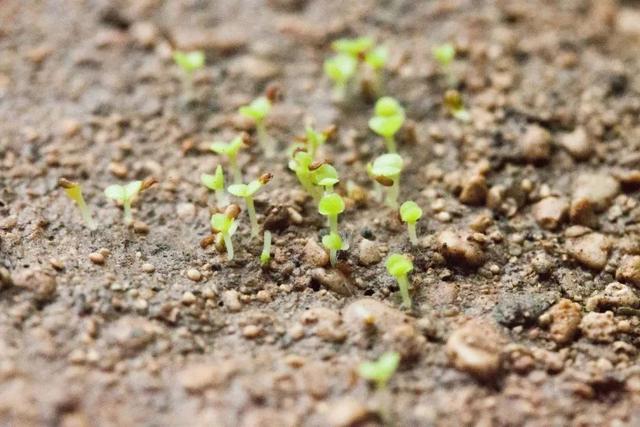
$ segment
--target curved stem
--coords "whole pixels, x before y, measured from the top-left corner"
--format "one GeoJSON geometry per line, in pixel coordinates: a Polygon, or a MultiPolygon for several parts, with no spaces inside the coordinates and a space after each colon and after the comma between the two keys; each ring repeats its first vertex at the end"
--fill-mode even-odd
{"type": "Polygon", "coordinates": [[[396,277],[399,285],[400,292],[404,306],[411,309],[412,304],[411,299],[409,293],[409,285],[408,280],[406,275],[404,276],[396,277]]]}
{"type": "Polygon", "coordinates": [[[231,237],[228,233],[223,233],[223,238],[227,252],[228,260],[232,260],[234,257],[234,252],[231,237]]]}
{"type": "Polygon", "coordinates": [[[261,252],[260,258],[261,264],[264,265],[268,264],[270,259],[271,237],[271,232],[267,230],[267,231],[264,232],[263,247],[262,254],[261,252]]]}
{"type": "Polygon", "coordinates": [[[96,230],[97,226],[92,217],[91,212],[87,205],[81,196],[77,201],[78,206],[82,217],[85,223],[90,230],[96,230]]]}
{"type": "Polygon", "coordinates": [[[385,137],[385,142],[387,149],[389,153],[396,153],[396,145],[395,140],[393,135],[385,137]]]}
{"type": "Polygon", "coordinates": [[[414,222],[412,223],[407,223],[409,237],[410,241],[414,246],[418,244],[418,242],[416,232],[416,223],[414,222]]]}
{"type": "Polygon", "coordinates": [[[249,216],[250,220],[251,228],[251,236],[254,237],[258,234],[259,229],[253,200],[251,197],[246,197],[245,202],[249,216]]]}

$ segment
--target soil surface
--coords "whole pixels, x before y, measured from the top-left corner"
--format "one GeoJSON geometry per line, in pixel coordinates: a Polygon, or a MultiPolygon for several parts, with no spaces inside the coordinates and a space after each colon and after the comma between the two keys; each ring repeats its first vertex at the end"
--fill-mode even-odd
{"type": "Polygon", "coordinates": [[[640,186],[640,9],[635,2],[600,0],[529,1],[289,0],[129,0],[39,1],[3,0],[0,9],[0,425],[13,426],[636,426],[640,425],[640,208],[637,191],[640,186]],[[355,92],[344,105],[334,105],[322,67],[334,38],[369,34],[390,48],[384,91],[402,102],[408,118],[398,138],[398,150],[405,160],[400,199],[415,200],[425,211],[418,225],[419,245],[412,247],[397,213],[374,200],[365,167],[385,146],[366,126],[374,107],[355,92]],[[208,151],[211,140],[229,140],[242,131],[254,132],[253,125],[236,111],[271,85],[279,87],[282,95],[269,118],[267,131],[281,143],[277,159],[265,160],[256,144],[241,152],[240,161],[246,181],[270,171],[275,177],[255,198],[260,224],[274,231],[271,265],[260,268],[261,237],[251,239],[245,211],[241,215],[233,262],[213,244],[203,249],[215,198],[200,185],[199,175],[227,162],[208,151]],[[320,242],[327,224],[287,167],[288,148],[308,123],[338,126],[337,136],[321,148],[321,157],[333,163],[343,178],[337,189],[348,205],[339,227],[351,248],[341,251],[337,268],[331,268],[320,242]],[[106,186],[149,176],[159,180],[134,203],[134,226],[125,226],[120,208],[102,194],[106,186]],[[388,351],[400,352],[401,365],[385,389],[377,390],[357,375],[358,364],[388,351]],[[413,309],[402,309],[396,282],[385,271],[384,260],[392,251],[411,255],[415,269],[410,275],[413,309]],[[84,227],[78,211],[56,184],[62,176],[79,181],[100,228],[93,232],[84,227]],[[174,48],[205,50],[208,64],[187,84],[170,57],[174,48]],[[472,120],[462,124],[448,114],[441,100],[450,80],[455,80],[472,120]],[[451,40],[459,52],[447,78],[431,57],[432,47],[451,40]]]}

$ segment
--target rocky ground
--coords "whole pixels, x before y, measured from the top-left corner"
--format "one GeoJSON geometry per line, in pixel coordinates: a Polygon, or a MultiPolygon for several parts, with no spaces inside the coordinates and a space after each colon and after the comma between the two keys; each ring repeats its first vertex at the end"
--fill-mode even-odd
{"type": "Polygon", "coordinates": [[[342,1],[268,0],[4,1],[0,10],[0,425],[15,426],[485,426],[640,426],[640,229],[639,84],[640,8],[635,2],[602,0],[530,1],[342,1]],[[391,47],[385,89],[405,106],[408,119],[399,137],[399,152],[405,159],[400,198],[415,200],[426,212],[418,224],[419,246],[411,247],[397,213],[366,197],[372,188],[364,165],[385,148],[367,126],[373,105],[356,97],[345,105],[334,105],[321,66],[335,37],[367,34],[391,47]],[[251,239],[245,216],[236,238],[236,259],[230,262],[213,246],[202,248],[214,199],[199,185],[200,172],[211,172],[219,160],[207,148],[212,139],[228,140],[253,126],[236,111],[271,85],[277,85],[283,94],[268,121],[269,132],[282,143],[276,161],[266,161],[255,146],[241,153],[240,160],[246,180],[270,171],[275,177],[256,198],[260,222],[274,231],[273,259],[268,269],[259,267],[260,239],[251,239]],[[320,153],[334,164],[343,178],[337,189],[348,203],[339,225],[350,244],[334,270],[319,242],[326,224],[287,167],[287,147],[310,120],[320,128],[334,123],[339,131],[320,153]],[[447,84],[431,55],[431,48],[452,40],[460,53],[452,69],[472,120],[466,125],[450,117],[441,103],[447,84]],[[102,194],[106,186],[152,175],[160,181],[135,203],[133,227],[124,226],[120,209],[102,194]],[[357,375],[357,364],[391,350],[401,353],[400,367],[385,390],[376,390],[357,375]],[[396,282],[385,271],[384,260],[391,251],[411,254],[413,310],[401,310],[396,282]],[[90,232],[56,183],[62,175],[79,181],[100,228],[90,232]],[[190,94],[170,56],[175,48],[205,50],[208,65],[196,74],[190,94]],[[345,183],[350,179],[359,191],[348,193],[345,183]]]}

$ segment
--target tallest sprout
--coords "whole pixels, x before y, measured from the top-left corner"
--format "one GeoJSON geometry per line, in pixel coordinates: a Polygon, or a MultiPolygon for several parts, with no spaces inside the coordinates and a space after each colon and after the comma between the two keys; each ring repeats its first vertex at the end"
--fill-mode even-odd
{"type": "Polygon", "coordinates": [[[344,211],[345,207],[344,201],[342,199],[338,194],[334,193],[330,193],[324,195],[320,201],[318,210],[320,214],[327,216],[330,228],[331,233],[338,234],[338,215],[344,211]]]}
{"type": "Polygon", "coordinates": [[[385,187],[386,191],[385,204],[392,209],[397,209],[397,201],[399,193],[400,174],[403,168],[403,158],[397,154],[384,154],[375,159],[373,165],[369,164],[367,167],[369,175],[379,184],[385,187]]]}
{"type": "Polygon", "coordinates": [[[370,129],[384,138],[388,153],[396,153],[395,135],[402,126],[405,120],[405,114],[404,110],[397,100],[391,97],[382,97],[376,102],[374,115],[368,122],[370,129]]]}
{"type": "Polygon", "coordinates": [[[251,236],[253,237],[258,234],[259,230],[253,198],[254,194],[271,180],[273,174],[267,173],[262,175],[259,179],[253,181],[248,184],[235,184],[228,187],[229,193],[244,199],[250,219],[251,229],[251,236]]]}
{"type": "Polygon", "coordinates": [[[271,110],[272,104],[270,100],[266,97],[259,97],[254,100],[248,105],[242,107],[238,110],[240,114],[254,120],[259,143],[262,147],[264,153],[267,158],[273,157],[275,153],[275,141],[267,134],[265,121],[267,116],[271,110]]]}
{"type": "Polygon", "coordinates": [[[405,201],[400,207],[400,212],[401,220],[407,224],[408,232],[411,244],[415,246],[418,242],[416,232],[416,223],[421,217],[423,213],[422,209],[413,201],[405,201]]]}
{"type": "Polygon", "coordinates": [[[58,181],[58,185],[63,188],[66,194],[71,200],[75,202],[79,209],[82,217],[85,223],[90,230],[95,230],[97,227],[92,217],[91,212],[85,202],[80,185],[76,182],[71,181],[64,178],[62,178],[58,181]]]}

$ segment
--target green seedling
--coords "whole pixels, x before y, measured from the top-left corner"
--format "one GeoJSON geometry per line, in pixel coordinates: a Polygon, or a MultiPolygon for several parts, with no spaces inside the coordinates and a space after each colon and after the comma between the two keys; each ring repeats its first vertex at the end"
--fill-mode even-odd
{"type": "Polygon", "coordinates": [[[345,205],[343,200],[337,193],[331,193],[329,194],[325,194],[320,200],[318,209],[320,214],[327,217],[331,233],[338,234],[338,215],[345,210],[345,205]]]}
{"type": "Polygon", "coordinates": [[[388,153],[396,153],[395,135],[404,123],[405,119],[405,113],[398,101],[391,97],[382,97],[376,102],[374,115],[369,121],[369,128],[384,138],[388,153]]]}
{"type": "Polygon", "coordinates": [[[269,264],[271,257],[271,242],[272,236],[270,231],[265,230],[263,240],[263,249],[260,255],[260,262],[263,267],[269,264]]]}
{"type": "Polygon", "coordinates": [[[301,185],[316,201],[320,198],[316,187],[314,187],[314,172],[311,168],[313,163],[313,159],[310,153],[309,153],[303,149],[298,149],[293,153],[293,157],[289,163],[289,168],[294,171],[301,185]]]}
{"type": "Polygon", "coordinates": [[[228,192],[233,195],[244,199],[250,220],[251,228],[251,236],[253,237],[258,234],[259,230],[256,213],[254,205],[253,197],[257,191],[269,182],[273,174],[267,173],[262,175],[259,179],[253,181],[248,184],[235,184],[228,187],[228,192]]]}
{"type": "Polygon", "coordinates": [[[217,154],[227,156],[234,182],[237,184],[242,182],[242,175],[237,162],[237,157],[240,150],[245,142],[244,138],[242,136],[238,136],[228,143],[218,141],[214,142],[210,145],[210,149],[217,154]]]}
{"type": "Polygon", "coordinates": [[[272,107],[271,101],[266,97],[259,97],[254,100],[248,105],[239,108],[239,113],[244,116],[253,119],[255,123],[258,141],[261,146],[266,157],[271,158],[275,153],[275,142],[268,134],[266,130],[266,118],[272,107]]]}
{"type": "Polygon", "coordinates": [[[311,155],[311,158],[315,158],[318,148],[323,145],[326,141],[328,137],[331,130],[327,130],[322,132],[318,132],[314,130],[311,126],[307,126],[306,129],[305,141],[308,147],[309,154],[311,155]]]}
{"type": "Polygon", "coordinates": [[[396,279],[398,283],[403,303],[405,307],[410,309],[412,304],[409,291],[408,273],[413,270],[413,265],[411,261],[407,256],[400,254],[391,254],[386,261],[386,266],[388,273],[396,279]]]}
{"type": "Polygon", "coordinates": [[[193,51],[189,52],[175,51],[173,54],[173,58],[175,62],[183,71],[187,76],[191,76],[194,72],[201,68],[205,66],[205,57],[204,52],[200,51],[193,51]]]}
{"type": "Polygon", "coordinates": [[[376,361],[369,361],[361,363],[358,368],[358,373],[362,378],[375,383],[377,390],[383,390],[399,366],[400,356],[398,352],[386,352],[376,361]]]}
{"type": "Polygon", "coordinates": [[[376,182],[384,187],[386,192],[385,200],[385,204],[392,209],[397,209],[398,205],[397,201],[399,194],[400,175],[403,168],[403,158],[397,154],[384,154],[375,159],[372,165],[367,165],[367,170],[369,174],[376,182]]]}
{"type": "MultiPolygon", "coordinates": [[[[332,43],[332,47],[338,54],[334,59],[341,56],[347,57],[351,61],[341,60],[344,70],[350,73],[346,73],[336,74],[340,77],[346,78],[346,82],[342,83],[344,88],[355,75],[359,65],[362,66],[366,65],[373,73],[372,81],[361,72],[360,80],[362,84],[363,93],[377,97],[382,83],[382,71],[388,59],[388,49],[383,46],[376,46],[374,40],[369,37],[360,37],[356,38],[344,38],[337,40],[332,43]]],[[[329,65],[338,65],[337,62],[329,65]]],[[[325,69],[330,76],[329,70],[325,69]]]]}
{"type": "Polygon", "coordinates": [[[215,174],[211,175],[209,174],[201,174],[201,183],[206,187],[211,190],[215,192],[217,206],[221,207],[225,206],[228,202],[224,189],[225,189],[224,175],[223,170],[221,165],[218,165],[216,168],[215,174]]]}
{"type": "Polygon", "coordinates": [[[374,40],[369,37],[359,37],[357,38],[343,38],[336,40],[332,43],[332,49],[340,54],[347,55],[355,59],[361,58],[370,50],[374,47],[374,40]]]}
{"type": "Polygon", "coordinates": [[[421,217],[423,213],[422,209],[413,201],[405,201],[400,207],[400,214],[401,220],[407,224],[408,232],[410,241],[413,245],[417,245],[418,242],[416,232],[416,223],[421,217]]]}
{"type": "Polygon", "coordinates": [[[65,192],[68,197],[77,205],[86,226],[91,230],[95,230],[97,226],[92,217],[91,211],[86,204],[83,196],[80,184],[69,180],[65,178],[59,178],[58,184],[65,192]]]}
{"type": "Polygon", "coordinates": [[[335,102],[341,102],[345,100],[347,95],[347,86],[356,73],[357,65],[357,60],[350,56],[345,54],[340,54],[328,59],[324,63],[324,72],[332,81],[334,86],[333,91],[333,97],[335,102]]]}
{"type": "Polygon", "coordinates": [[[456,119],[462,122],[468,122],[471,120],[471,116],[469,112],[465,109],[462,97],[460,93],[456,90],[446,90],[444,97],[444,105],[448,112],[456,119]]]}
{"type": "Polygon", "coordinates": [[[322,238],[322,243],[325,248],[329,251],[330,255],[330,259],[331,265],[335,267],[337,260],[337,251],[342,250],[348,249],[348,247],[343,241],[339,234],[332,232],[330,234],[326,235],[322,238]]]}
{"type": "Polygon", "coordinates": [[[104,192],[106,197],[116,201],[122,204],[124,211],[124,222],[127,224],[131,224],[133,220],[131,210],[131,205],[138,195],[138,194],[147,189],[157,182],[156,178],[150,177],[142,181],[133,181],[123,186],[119,185],[112,185],[106,188],[104,192]]]}
{"type": "Polygon", "coordinates": [[[314,184],[324,188],[325,193],[332,193],[334,185],[336,185],[339,181],[339,177],[336,169],[330,164],[324,163],[313,172],[313,176],[314,184]]]}
{"type": "Polygon", "coordinates": [[[456,80],[451,71],[451,66],[455,58],[456,53],[455,48],[451,43],[444,43],[433,48],[432,52],[433,58],[437,61],[446,77],[450,86],[455,86],[456,80]]]}
{"type": "Polygon", "coordinates": [[[224,213],[217,213],[212,215],[210,222],[211,228],[213,232],[221,234],[226,248],[228,260],[232,260],[234,257],[234,252],[232,240],[231,238],[237,229],[237,224],[235,220],[241,211],[238,205],[232,204],[227,207],[224,213]]]}

